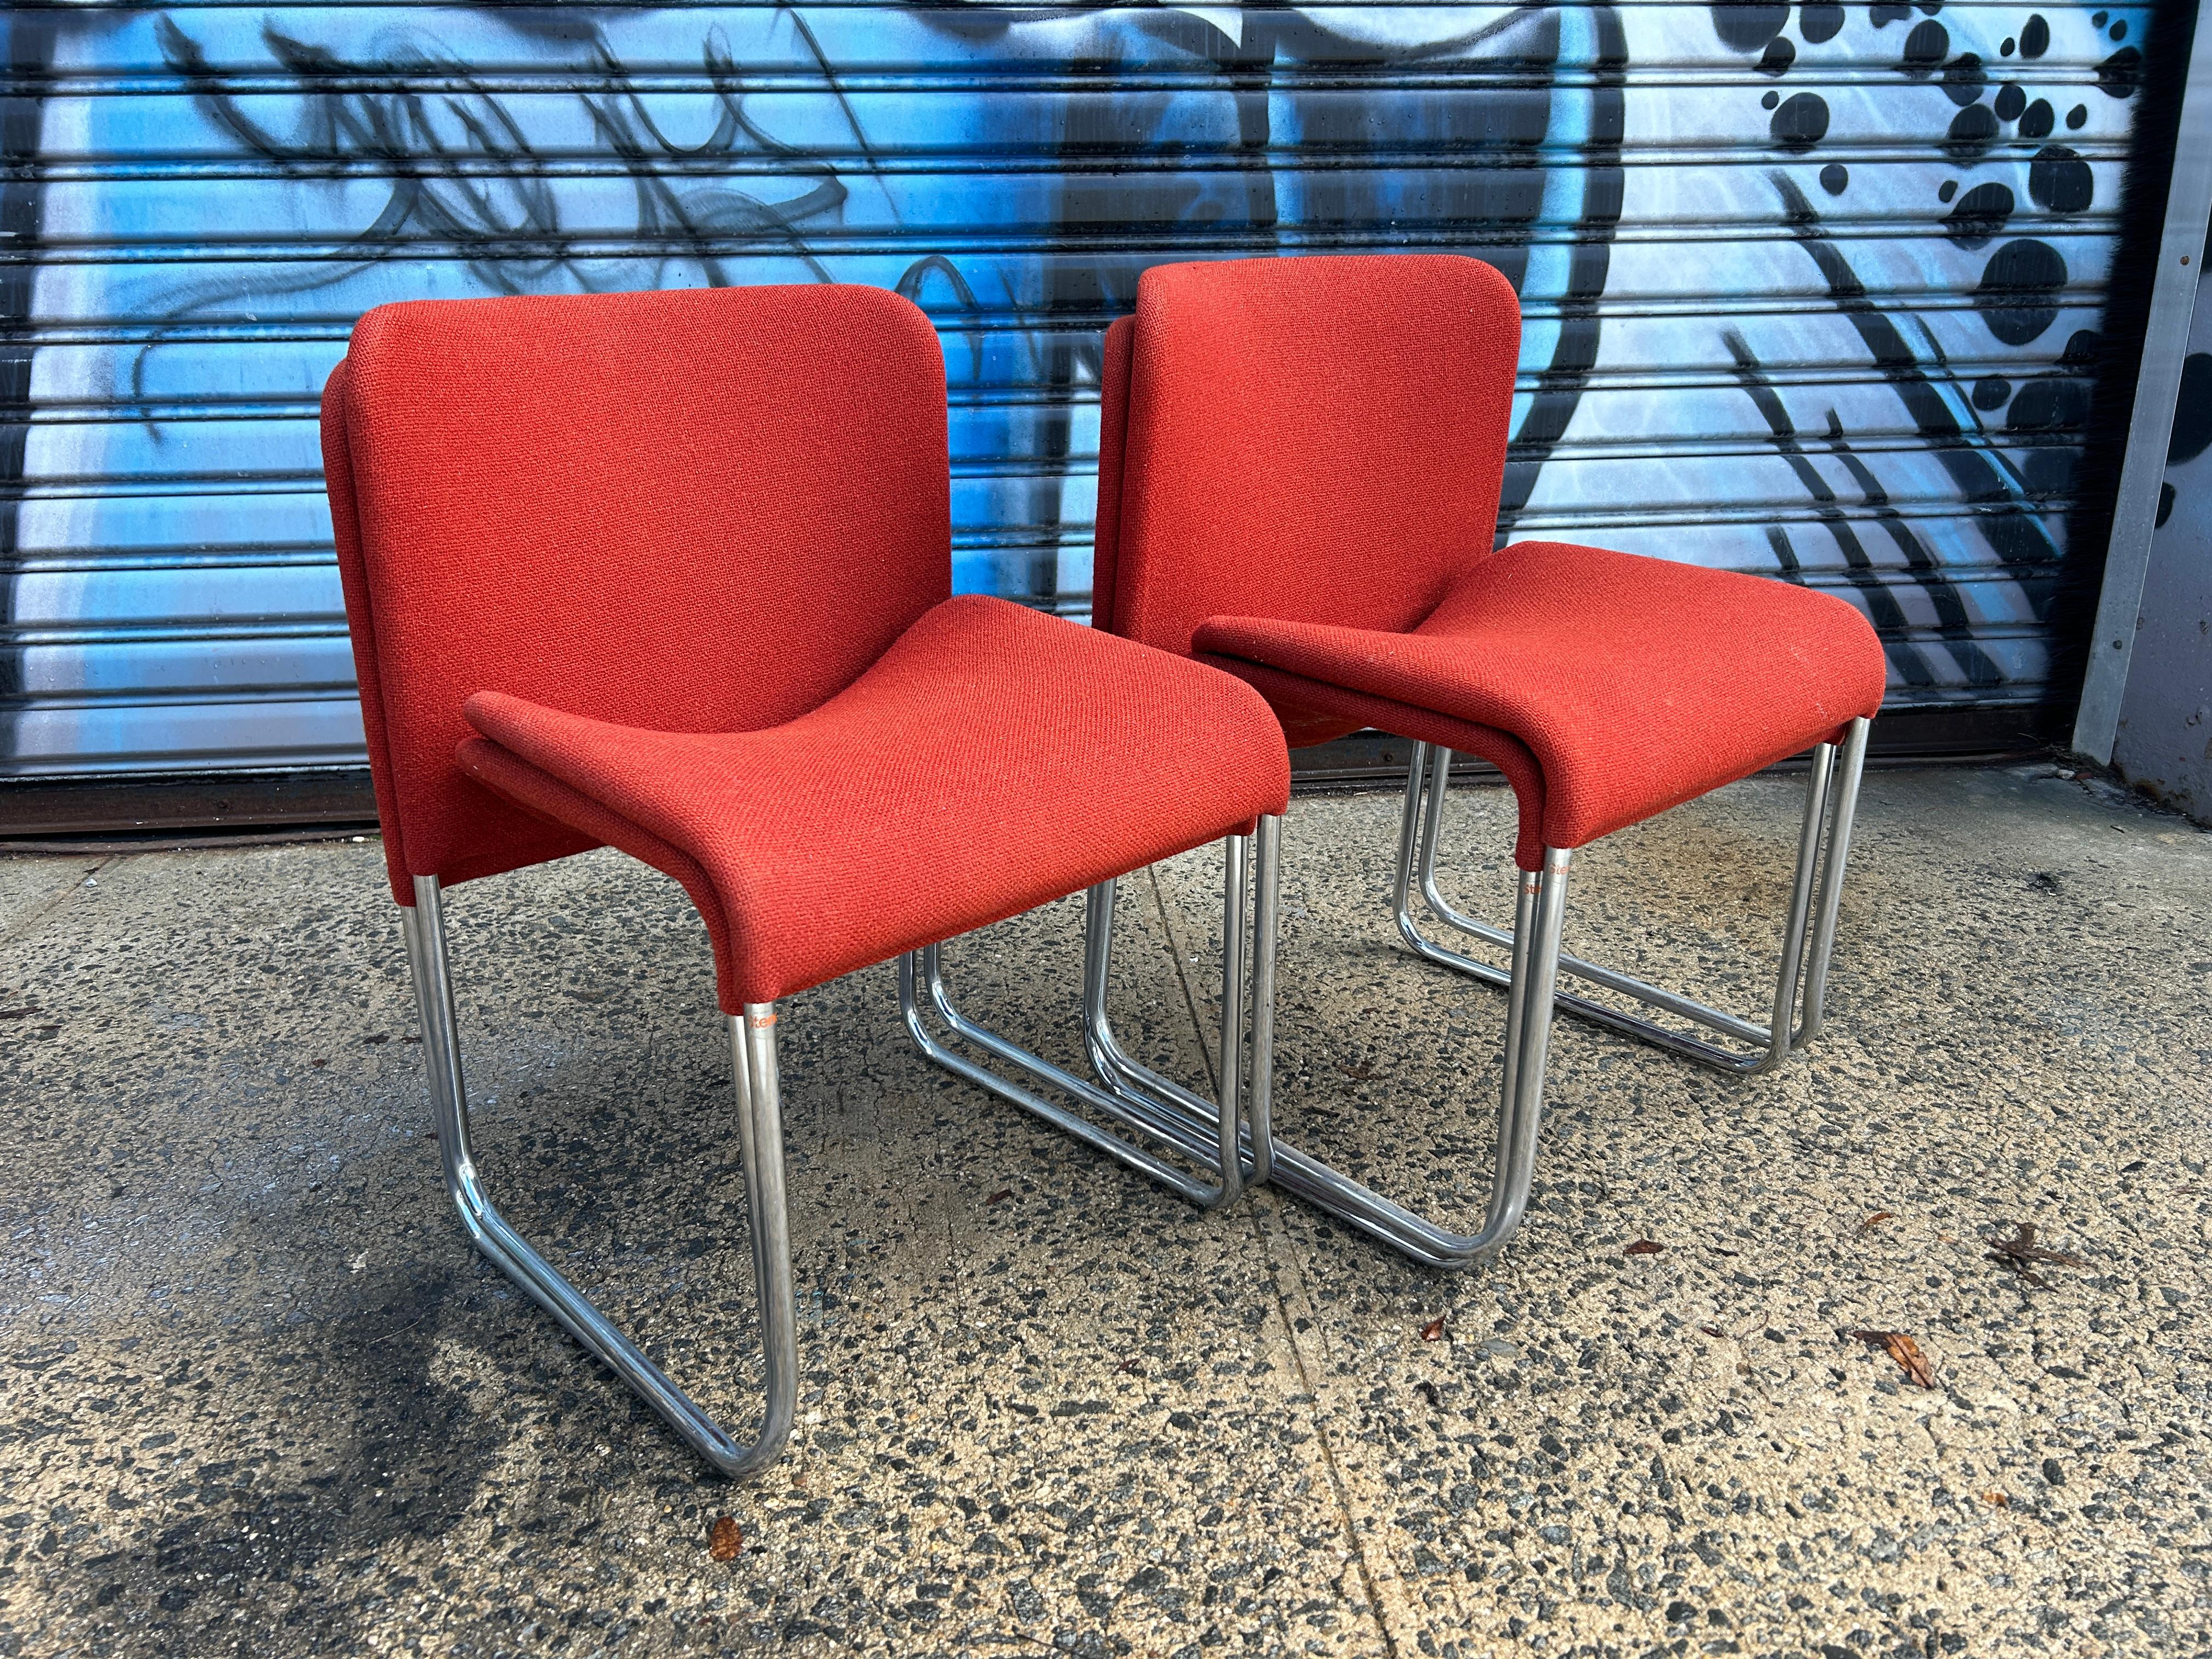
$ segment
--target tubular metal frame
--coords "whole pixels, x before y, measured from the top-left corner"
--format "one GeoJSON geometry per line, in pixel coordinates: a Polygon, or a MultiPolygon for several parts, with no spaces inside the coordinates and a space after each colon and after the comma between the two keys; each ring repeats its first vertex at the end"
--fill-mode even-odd
{"type": "MultiPolygon", "coordinates": [[[[1741,1053],[1565,991],[1555,992],[1558,1006],[1569,1013],[1716,1069],[1746,1077],[1771,1070],[1818,1035],[1824,1022],[1826,990],[1870,722],[1863,718],[1851,722],[1838,762],[1836,744],[1814,746],[1793,884],[1768,1025],[1762,1026],[1611,969],[1562,953],[1559,969],[1754,1047],[1754,1052],[1741,1053]]],[[[1418,955],[1488,984],[1510,990],[1516,974],[1435,943],[1422,933],[1412,908],[1414,886],[1437,921],[1491,945],[1511,948],[1517,934],[1459,912],[1439,892],[1436,872],[1451,750],[1417,743],[1409,768],[1395,888],[1396,920],[1401,936],[1418,955]]]]}
{"type": "Polygon", "coordinates": [[[764,1420],[756,1440],[741,1443],[716,1423],[503,1218],[482,1188],[474,1156],[437,878],[416,877],[413,883],[416,904],[405,912],[407,947],[422,1027],[423,1048],[446,1184],[470,1238],[478,1249],[642,1397],[696,1450],[726,1477],[742,1478],[760,1471],[780,1455],[792,1428],[797,1391],[795,1310],[786,1196],[774,1004],[750,1004],[729,1020],[740,1138],[766,1371],[764,1420]]]}
{"type": "MultiPolygon", "coordinates": [[[[1534,1171],[1550,1033],[1555,1008],[1565,1008],[1735,1073],[1761,1072],[1819,1033],[1869,725],[1855,720],[1842,748],[1839,779],[1833,745],[1816,749],[1773,1022],[1764,1029],[1560,952],[1571,850],[1547,848],[1541,871],[1518,872],[1515,925],[1510,933],[1458,915],[1435,890],[1434,862],[1449,753],[1417,744],[1410,772],[1396,884],[1401,931],[1421,954],[1502,987],[1509,994],[1497,1149],[1486,1216],[1479,1231],[1462,1235],[1421,1217],[1278,1138],[1272,1144],[1273,1183],[1426,1266],[1457,1271],[1489,1261],[1517,1229],[1524,1215],[1534,1171]],[[1560,971],[1573,972],[1762,1046],[1762,1053],[1741,1056],[1559,991],[1560,971]],[[1446,921],[1510,948],[1511,966],[1504,971],[1438,947],[1419,936],[1410,915],[1410,894],[1417,869],[1424,896],[1446,921]],[[1802,976],[1802,1020],[1790,1030],[1802,976]]],[[[1206,1127],[1205,1103],[1130,1061],[1114,1040],[1105,1004],[1113,929],[1112,884],[1094,891],[1088,926],[1085,1021],[1091,1065],[1104,1084],[1134,1110],[1162,1115],[1162,1128],[1188,1144],[1196,1142],[1206,1127]]],[[[1272,904],[1273,860],[1261,895],[1272,904]]],[[[1261,1048],[1255,1067],[1272,1067],[1272,1054],[1261,1048]]]]}
{"type": "MultiPolygon", "coordinates": [[[[1103,1088],[1028,1051],[957,1012],[946,984],[939,945],[907,954],[899,959],[899,993],[904,1024],[924,1054],[944,1068],[994,1093],[1100,1152],[1155,1179],[1201,1209],[1212,1209],[1270,1178],[1273,1012],[1280,818],[1263,816],[1254,835],[1224,838],[1224,945],[1218,1093],[1212,1103],[1129,1060],[1103,1037],[1124,1072],[1113,1077],[1098,1062],[1100,1027],[1085,1019],[1086,1042],[1103,1088]],[[953,1038],[1204,1169],[1212,1182],[1194,1177],[1138,1142],[1103,1127],[974,1060],[929,1031],[921,993],[926,985],[928,1006],[953,1038]]],[[[1109,880],[1087,890],[1084,984],[1087,1011],[1094,991],[1103,1007],[1116,881],[1109,880]]]]}
{"type": "MultiPolygon", "coordinates": [[[[1572,852],[1547,848],[1544,871],[1523,875],[1517,903],[1515,988],[1510,996],[1498,1152],[1484,1224],[1475,1234],[1462,1234],[1432,1223],[1272,1135],[1272,1185],[1308,1201],[1425,1265],[1456,1271],[1487,1260],[1521,1224],[1533,1178],[1560,935],[1572,852]],[[1539,1015],[1526,1018],[1533,990],[1539,1015]]],[[[1133,1111],[1158,1123],[1158,1132],[1187,1145],[1200,1143],[1207,1131],[1206,1103],[1129,1060],[1113,1036],[1105,1001],[1115,924],[1109,883],[1094,890],[1088,925],[1085,1023],[1091,1063],[1103,1084],[1133,1111]]],[[[1261,879],[1261,898],[1273,908],[1277,860],[1269,858],[1261,879]]],[[[1272,1054],[1259,1064],[1271,1071],[1272,1054]]],[[[1272,1044],[1272,1007],[1267,1036],[1272,1044]]]]}

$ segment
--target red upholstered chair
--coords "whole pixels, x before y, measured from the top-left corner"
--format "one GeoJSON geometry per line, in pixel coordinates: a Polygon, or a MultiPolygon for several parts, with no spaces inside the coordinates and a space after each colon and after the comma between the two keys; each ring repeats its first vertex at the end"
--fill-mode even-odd
{"type": "Polygon", "coordinates": [[[1553,1005],[1737,1073],[1765,1070],[1818,1030],[1867,730],[1884,692],[1884,653],[1867,621],[1841,599],[1771,580],[1573,544],[1530,541],[1492,551],[1519,343],[1518,302],[1502,275],[1466,257],[1291,258],[1153,267],[1141,278],[1137,311],[1109,330],[1103,382],[1095,622],[1113,633],[1224,667],[1266,695],[1294,748],[1371,726],[1414,741],[1400,848],[1397,905],[1401,933],[1421,956],[1510,989],[1498,1171],[1485,1227],[1471,1237],[1435,1227],[1276,1141],[1274,1178],[1431,1262],[1462,1266],[1492,1250],[1516,1225],[1528,1188],[1553,1005]],[[1575,848],[1808,749],[1813,769],[1770,1024],[1763,1026],[1559,952],[1567,877],[1575,848]],[[1457,913],[1438,894],[1433,871],[1452,752],[1479,755],[1502,769],[1519,799],[1517,909],[1510,932],[1457,913]],[[1731,1048],[1557,989],[1562,969],[1752,1046],[1731,1048]],[[1512,953],[1505,969],[1432,942],[1412,914],[1414,882],[1444,923],[1512,953]]]}
{"type": "Polygon", "coordinates": [[[1265,1073],[1243,1089],[1247,952],[1263,981],[1272,958],[1273,907],[1243,935],[1255,820],[1265,878],[1289,784],[1285,746],[1259,694],[1218,671],[994,599],[951,596],[945,388],[938,340],[911,303],[873,289],[811,287],[396,304],[367,315],[325,389],[322,423],[329,491],[392,892],[404,911],[446,1182],[472,1240],[725,1474],[746,1474],[775,1457],[791,1426],[797,1370],[777,1076],[777,1002],[851,969],[898,957],[908,1024],[925,1036],[917,990],[940,941],[1218,837],[1230,844],[1223,1083],[1203,1128],[1160,1123],[972,1025],[927,1043],[939,1060],[1203,1204],[1265,1175],[1265,1073]],[[720,1428],[500,1216],[482,1189],[472,1150],[441,910],[445,888],[604,845],[622,848],[680,882],[706,925],[731,1037],[767,1372],[765,1425],[749,1446],[720,1428]],[[957,1052],[964,1043],[1073,1096],[1067,1109],[957,1052]]]}

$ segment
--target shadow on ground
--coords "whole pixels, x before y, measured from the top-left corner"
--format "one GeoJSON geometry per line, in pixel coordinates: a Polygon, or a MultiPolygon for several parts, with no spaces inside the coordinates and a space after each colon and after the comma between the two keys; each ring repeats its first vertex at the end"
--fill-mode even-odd
{"type": "MultiPolygon", "coordinates": [[[[781,1024],[803,1344],[801,1420],[785,1462],[751,1486],[719,1482],[466,1246],[440,1190],[397,925],[374,843],[0,861],[0,1030],[11,1133],[1,1153],[0,1654],[836,1654],[1678,1655],[2192,1654],[2212,1648],[2205,1301],[2212,836],[2048,775],[1981,771],[1869,777],[1826,1037],[1776,1076],[1734,1083],[1581,1026],[1561,1029],[1531,1218],[1495,1270],[1457,1279],[1422,1271],[1271,1193],[1208,1217],[927,1066],[905,1042],[884,969],[793,999],[781,1024]],[[1990,1255],[2022,1221],[2085,1264],[2014,1272],[1990,1255]],[[1933,1370],[1921,1386],[1856,1330],[1909,1334],[1933,1370]],[[718,1561],[708,1536],[726,1514],[743,1551],[718,1561]]],[[[729,1081],[703,936],[671,884],[607,853],[457,890],[450,902],[482,1155],[501,1204],[712,1406],[750,1419],[754,1317],[729,1081]]],[[[1502,1005],[1397,950],[1384,904],[1396,802],[1376,796],[1298,801],[1287,829],[1279,1125],[1298,1143],[1464,1226],[1484,1201],[1502,1005]]],[[[1755,779],[1592,853],[1572,894],[1569,943],[1756,1010],[1797,806],[1788,781],[1755,779]]],[[[1132,1047],[1200,1086],[1207,1077],[1218,854],[1197,854],[1126,884],[1117,1006],[1132,1047]]],[[[950,951],[969,1011],[1072,1060],[1079,907],[1063,903],[950,951]]],[[[1472,789],[1454,797],[1452,883],[1468,902],[1507,901],[1505,799],[1472,789]]]]}

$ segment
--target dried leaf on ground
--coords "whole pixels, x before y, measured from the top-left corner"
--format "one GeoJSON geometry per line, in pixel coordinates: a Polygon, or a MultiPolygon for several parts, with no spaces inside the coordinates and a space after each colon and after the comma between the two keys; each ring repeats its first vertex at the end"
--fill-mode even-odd
{"type": "Polygon", "coordinates": [[[1992,1506],[1998,1507],[2008,1507],[2009,1503],[2008,1495],[2001,1492],[1990,1492],[1983,1495],[1985,1502],[1992,1506]]]}
{"type": "Polygon", "coordinates": [[[714,1518],[708,1536],[708,1554],[716,1562],[727,1562],[737,1559],[743,1551],[743,1535],[740,1527],[732,1516],[724,1515],[714,1518]]]}
{"type": "Polygon", "coordinates": [[[1355,1080],[1363,1081],[1371,1079],[1375,1073],[1372,1066],[1364,1063],[1349,1064],[1340,1060],[1335,1062],[1337,1068],[1345,1075],[1355,1080]]]}
{"type": "Polygon", "coordinates": [[[1658,1243],[1647,1239],[1639,1239],[1626,1246],[1624,1254],[1629,1255],[1647,1255],[1659,1254],[1666,1248],[1658,1243]]]}
{"type": "Polygon", "coordinates": [[[1859,1224],[1859,1231],[1867,1232],[1881,1222],[1896,1218],[1893,1212],[1884,1210],[1873,1212],[1859,1224]]]}
{"type": "Polygon", "coordinates": [[[1421,1340],[1431,1342],[1441,1340],[1443,1337],[1445,1321],[1440,1316],[1424,1326],[1419,1334],[1421,1340]]]}
{"type": "Polygon", "coordinates": [[[1853,1330],[1843,1334],[1864,1342],[1870,1347],[1886,1352],[1917,1385],[1932,1390],[1936,1386],[1932,1364],[1911,1335],[1896,1331],[1853,1330]]]}
{"type": "Polygon", "coordinates": [[[2006,1267],[2033,1285],[2048,1289],[2048,1281],[2033,1270],[2036,1264],[2061,1265],[2083,1268],[2090,1265],[2082,1258],[2071,1253],[2051,1249],[2035,1243],[2037,1228],[2032,1224],[2016,1221],[2014,1237],[1997,1243],[1986,1258],[2006,1267]]]}

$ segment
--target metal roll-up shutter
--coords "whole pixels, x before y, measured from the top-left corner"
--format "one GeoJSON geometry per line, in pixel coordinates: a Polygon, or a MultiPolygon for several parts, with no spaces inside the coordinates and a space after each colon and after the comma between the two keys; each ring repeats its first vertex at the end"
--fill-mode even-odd
{"type": "Polygon", "coordinates": [[[363,752],[315,445],[318,389],[364,309],[400,297],[799,281],[872,283],[910,294],[941,326],[952,388],[957,583],[1081,614],[1087,607],[1099,334],[1153,261],[1322,251],[1462,250],[1493,261],[1520,289],[1527,317],[1504,535],[1582,539],[1832,588],[1864,607],[1888,644],[1895,709],[2027,711],[2051,702],[2058,587],[2094,374],[2115,349],[2101,334],[2148,9],[2080,5],[1771,5],[1733,3],[1118,7],[876,4],[625,8],[392,5],[9,9],[0,346],[0,777],[21,781],[354,765],[363,752]]]}

